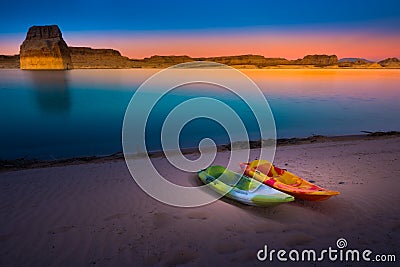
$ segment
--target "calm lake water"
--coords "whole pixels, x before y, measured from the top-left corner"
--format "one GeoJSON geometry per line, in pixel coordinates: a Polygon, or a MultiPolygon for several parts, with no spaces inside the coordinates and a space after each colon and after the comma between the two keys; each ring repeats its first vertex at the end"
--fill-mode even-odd
{"type": "MultiPolygon", "coordinates": [[[[122,150],[121,141],[121,131],[124,114],[131,97],[142,82],[156,72],[156,70],[133,69],[129,70],[96,70],[40,71],[0,70],[0,112],[1,120],[0,143],[0,159],[27,158],[49,159],[111,154],[122,150]]],[[[400,70],[247,70],[243,72],[255,81],[267,98],[274,115],[277,128],[277,137],[303,137],[315,134],[332,135],[359,134],[361,130],[377,131],[400,130],[400,70]]],[[[246,123],[246,127],[252,139],[259,137],[251,112],[231,94],[219,89],[204,85],[191,85],[174,90],[158,103],[158,108],[151,116],[151,122],[146,129],[147,143],[149,150],[160,150],[159,134],[163,120],[170,110],[183,101],[200,96],[212,96],[223,101],[233,108],[246,123]]],[[[223,128],[213,121],[197,119],[191,122],[183,128],[180,138],[181,147],[196,147],[202,138],[209,137],[219,144],[230,142],[223,128]]]]}

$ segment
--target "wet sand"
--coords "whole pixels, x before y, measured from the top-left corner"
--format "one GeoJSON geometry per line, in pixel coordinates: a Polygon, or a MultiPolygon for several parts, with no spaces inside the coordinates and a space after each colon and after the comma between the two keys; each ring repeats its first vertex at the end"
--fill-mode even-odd
{"type": "MultiPolygon", "coordinates": [[[[308,142],[282,146],[278,146],[274,163],[291,171],[308,180],[314,180],[317,185],[340,191],[340,195],[323,202],[296,201],[270,208],[249,207],[225,198],[208,205],[196,208],[177,208],[160,203],[147,195],[139,188],[131,177],[124,161],[117,159],[95,161],[83,164],[69,163],[23,170],[0,172],[0,266],[173,266],[184,264],[191,266],[215,266],[272,265],[268,262],[258,262],[255,253],[265,245],[272,249],[326,249],[330,246],[335,247],[337,238],[346,238],[349,248],[369,249],[376,253],[397,254],[400,237],[400,163],[400,137],[392,137],[308,142]]],[[[170,168],[166,159],[160,155],[152,161],[169,176],[174,176],[188,183],[198,183],[196,175],[177,172],[170,168]]],[[[217,153],[221,159],[229,157],[229,149],[217,153]]],[[[313,266],[313,262],[303,264],[313,266]]],[[[357,266],[355,262],[348,266],[357,266]]]]}

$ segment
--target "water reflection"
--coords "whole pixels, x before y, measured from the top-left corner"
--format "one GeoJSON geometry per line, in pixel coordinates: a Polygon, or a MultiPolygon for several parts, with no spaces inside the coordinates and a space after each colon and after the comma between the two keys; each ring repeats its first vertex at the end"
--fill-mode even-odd
{"type": "Polygon", "coordinates": [[[67,112],[70,108],[71,104],[71,100],[68,85],[67,76],[68,71],[29,71],[29,77],[35,94],[35,98],[41,110],[47,113],[63,113],[67,112]]]}
{"type": "MultiPolygon", "coordinates": [[[[121,131],[125,110],[133,94],[133,90],[155,70],[128,69],[130,70],[92,70],[44,71],[0,70],[0,118],[2,125],[0,132],[0,158],[9,159],[22,157],[46,159],[111,154],[121,150],[121,131]]],[[[314,134],[329,135],[359,134],[361,130],[374,131],[383,131],[400,130],[400,89],[400,70],[317,70],[245,70],[247,74],[258,84],[267,97],[275,118],[278,138],[302,137],[314,134]]],[[[161,99],[152,116],[159,123],[149,124],[149,148],[159,150],[160,126],[168,111],[180,102],[200,95],[214,97],[225,102],[242,115],[243,120],[251,135],[254,124],[250,112],[243,108],[237,98],[226,94],[223,90],[217,92],[217,88],[200,87],[193,85],[182,88],[161,99]]],[[[227,143],[224,129],[210,131],[211,122],[199,119],[183,129],[178,139],[182,147],[196,147],[200,138],[207,135],[215,139],[217,143],[227,143]]]]}

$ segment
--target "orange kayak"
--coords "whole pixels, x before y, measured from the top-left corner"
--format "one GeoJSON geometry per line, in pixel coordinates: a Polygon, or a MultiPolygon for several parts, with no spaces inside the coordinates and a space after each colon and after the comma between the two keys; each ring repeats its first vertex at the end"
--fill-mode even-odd
{"type": "Polygon", "coordinates": [[[307,181],[286,170],[276,167],[268,161],[264,160],[255,160],[248,163],[241,163],[240,165],[246,175],[274,188],[296,197],[295,198],[312,201],[320,201],[325,200],[333,196],[340,194],[339,192],[325,189],[307,181]]]}

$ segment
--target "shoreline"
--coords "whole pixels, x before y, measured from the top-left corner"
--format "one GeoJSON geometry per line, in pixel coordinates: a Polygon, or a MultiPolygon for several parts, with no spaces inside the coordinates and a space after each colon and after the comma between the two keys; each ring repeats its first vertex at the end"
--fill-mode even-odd
{"type": "MultiPolygon", "coordinates": [[[[11,171],[16,171],[26,169],[31,169],[53,167],[73,165],[78,165],[92,163],[100,163],[124,160],[123,152],[117,152],[109,155],[99,156],[86,156],[61,159],[48,160],[32,159],[21,158],[8,160],[4,160],[0,159],[0,172],[11,171]]],[[[396,131],[378,132],[360,131],[365,134],[329,136],[315,135],[307,137],[279,138],[276,143],[276,147],[303,145],[308,144],[334,142],[356,141],[363,140],[376,140],[400,137],[400,132],[396,131]]],[[[238,143],[217,145],[217,152],[230,151],[232,146],[239,145],[239,147],[241,142],[238,143]]],[[[147,153],[150,158],[160,158],[165,157],[163,151],[152,151],[147,153]]],[[[197,148],[183,148],[181,152],[185,155],[190,154],[197,154],[199,153],[197,148]]],[[[256,149],[261,147],[262,143],[259,139],[258,141],[249,141],[249,145],[250,149],[256,149]]]]}

